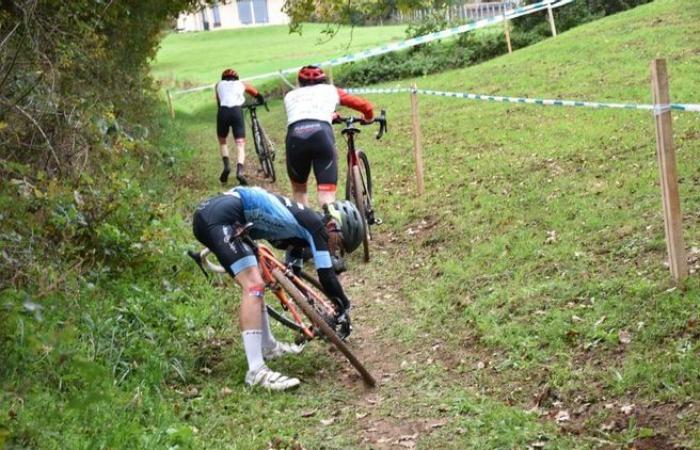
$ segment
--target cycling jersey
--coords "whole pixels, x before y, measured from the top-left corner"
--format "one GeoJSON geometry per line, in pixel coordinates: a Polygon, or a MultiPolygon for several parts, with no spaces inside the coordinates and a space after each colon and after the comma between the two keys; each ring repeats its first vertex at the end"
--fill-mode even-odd
{"type": "Polygon", "coordinates": [[[205,201],[198,206],[193,219],[193,231],[196,238],[216,255],[223,267],[233,276],[248,268],[257,266],[257,260],[252,250],[239,239],[232,239],[234,225],[252,222],[253,226],[249,230],[249,234],[252,239],[264,239],[270,241],[277,248],[288,248],[301,245],[310,248],[321,285],[328,296],[332,298],[338,298],[347,309],[350,304],[333,270],[328,245],[327,231],[321,217],[314,211],[301,204],[279,195],[270,193],[258,187],[243,187],[239,186],[223,194],[205,201]]]}
{"type": "Polygon", "coordinates": [[[316,120],[331,123],[333,114],[338,104],[352,108],[362,113],[366,120],[371,120],[373,116],[373,107],[369,101],[349,94],[344,90],[329,84],[318,84],[296,88],[285,95],[284,102],[287,115],[287,124],[290,125],[301,120],[316,120]]]}
{"type": "Polygon", "coordinates": [[[238,80],[222,80],[217,83],[215,88],[218,106],[223,107],[234,107],[243,105],[245,101],[244,93],[247,93],[252,96],[260,95],[255,88],[248,84],[238,80]]]}

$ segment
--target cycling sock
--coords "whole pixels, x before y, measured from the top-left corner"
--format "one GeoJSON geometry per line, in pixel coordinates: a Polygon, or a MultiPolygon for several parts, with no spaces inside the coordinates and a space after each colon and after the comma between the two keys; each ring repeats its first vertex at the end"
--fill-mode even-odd
{"type": "Polygon", "coordinates": [[[271,331],[267,309],[263,302],[262,309],[262,348],[267,349],[274,348],[276,341],[271,331]]]}
{"type": "Polygon", "coordinates": [[[254,372],[261,368],[264,364],[262,353],[262,342],[263,334],[262,330],[244,330],[242,333],[243,344],[248,364],[249,371],[254,372]]]}
{"type": "Polygon", "coordinates": [[[228,181],[228,177],[230,172],[230,164],[229,157],[225,156],[223,157],[222,158],[224,167],[222,172],[220,176],[220,182],[225,183],[228,181]]]}

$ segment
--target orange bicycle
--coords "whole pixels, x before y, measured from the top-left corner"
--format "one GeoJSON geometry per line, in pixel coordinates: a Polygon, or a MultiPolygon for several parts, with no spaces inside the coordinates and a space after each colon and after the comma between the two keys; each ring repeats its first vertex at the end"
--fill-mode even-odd
{"type": "MultiPolygon", "coordinates": [[[[257,258],[261,274],[266,286],[279,300],[280,310],[266,304],[268,315],[280,323],[298,333],[297,344],[317,338],[323,338],[336,347],[359,373],[366,384],[371,387],[376,386],[376,381],[343,340],[349,335],[349,328],[335,319],[343,308],[333,300],[327,297],[316,279],[302,271],[299,276],[295,275],[291,268],[278,260],[270,248],[256,242],[248,235],[248,231],[254,224],[249,223],[244,226],[239,225],[232,239],[240,239],[252,248],[257,258]]],[[[211,252],[207,247],[197,252],[188,250],[188,255],[195,261],[208,279],[210,277],[205,267],[211,272],[226,273],[225,269],[207,258],[211,252]]]]}

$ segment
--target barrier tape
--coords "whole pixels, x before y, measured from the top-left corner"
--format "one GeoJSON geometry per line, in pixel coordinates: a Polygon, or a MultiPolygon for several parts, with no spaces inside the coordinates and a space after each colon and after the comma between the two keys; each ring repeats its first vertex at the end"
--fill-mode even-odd
{"type": "MultiPolygon", "coordinates": [[[[580,107],[603,109],[624,109],[653,111],[657,115],[673,110],[677,111],[694,112],[700,112],[700,104],[687,104],[675,103],[664,105],[641,104],[627,103],[612,103],[571,100],[527,98],[485,95],[457,92],[416,89],[417,94],[478,100],[487,101],[542,105],[545,106],[557,106],[580,107]]],[[[415,91],[411,88],[347,88],[346,92],[356,94],[383,94],[412,93],[415,91]]]]}
{"type": "MultiPolygon", "coordinates": [[[[437,40],[447,38],[486,27],[519,17],[552,8],[557,8],[573,2],[575,0],[545,0],[540,2],[520,7],[506,11],[502,14],[492,17],[469,22],[463,25],[413,38],[379,46],[351,54],[316,63],[313,65],[322,66],[334,66],[357,61],[384,54],[398,51],[437,40]]],[[[299,66],[262,74],[242,79],[245,81],[252,81],[295,73],[303,66],[299,66]]],[[[172,94],[182,94],[200,91],[213,88],[215,84],[201,86],[172,92],[172,94]]]]}

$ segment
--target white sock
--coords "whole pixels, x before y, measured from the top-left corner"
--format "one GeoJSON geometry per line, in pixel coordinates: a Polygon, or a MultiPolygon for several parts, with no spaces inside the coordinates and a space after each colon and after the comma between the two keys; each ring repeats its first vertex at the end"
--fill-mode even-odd
{"type": "Polygon", "coordinates": [[[242,332],[243,344],[247,359],[249,371],[256,371],[265,365],[262,354],[262,330],[246,330],[242,332]]]}
{"type": "Polygon", "coordinates": [[[274,347],[276,342],[275,338],[272,334],[270,326],[268,313],[264,303],[263,302],[262,319],[262,348],[266,349],[270,349],[274,347]]]}

